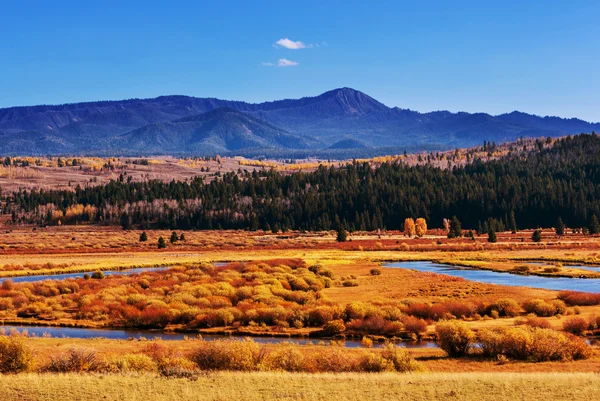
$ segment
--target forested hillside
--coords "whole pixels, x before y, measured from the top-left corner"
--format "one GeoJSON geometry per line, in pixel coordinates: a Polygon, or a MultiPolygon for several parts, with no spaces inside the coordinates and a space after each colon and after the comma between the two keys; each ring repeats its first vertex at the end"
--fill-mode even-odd
{"type": "Polygon", "coordinates": [[[124,178],[102,186],[78,188],[74,191],[23,191],[13,193],[5,198],[4,212],[12,215],[13,223],[58,224],[92,223],[103,224],[120,224],[124,227],[151,227],[189,229],[212,229],[221,228],[321,230],[343,228],[350,230],[401,229],[406,217],[425,217],[431,227],[440,227],[444,218],[458,217],[465,228],[479,229],[490,222],[497,229],[512,227],[513,214],[519,228],[552,227],[560,217],[568,227],[585,227],[593,215],[600,215],[600,138],[593,134],[563,138],[546,148],[541,140],[536,150],[525,152],[513,152],[498,160],[484,162],[475,160],[465,166],[445,169],[429,165],[409,166],[401,162],[387,163],[374,167],[367,163],[353,163],[337,168],[320,167],[315,172],[286,174],[270,171],[229,173],[209,182],[199,178],[186,182],[127,182],[124,178]]]}

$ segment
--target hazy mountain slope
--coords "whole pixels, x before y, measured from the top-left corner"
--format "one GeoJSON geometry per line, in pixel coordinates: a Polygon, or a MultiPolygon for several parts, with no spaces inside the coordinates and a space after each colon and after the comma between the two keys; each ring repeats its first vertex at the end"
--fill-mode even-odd
{"type": "Polygon", "coordinates": [[[168,122],[151,124],[122,135],[118,146],[122,149],[150,153],[177,152],[187,151],[202,154],[208,154],[216,152],[227,152],[252,148],[279,148],[302,149],[309,147],[309,141],[303,138],[292,135],[286,131],[271,124],[231,108],[221,107],[199,115],[186,117],[168,122]]]}

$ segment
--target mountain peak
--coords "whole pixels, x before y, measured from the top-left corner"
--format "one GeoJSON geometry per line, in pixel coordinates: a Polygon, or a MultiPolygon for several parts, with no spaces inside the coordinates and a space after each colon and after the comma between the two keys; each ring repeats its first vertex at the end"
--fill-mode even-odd
{"type": "Polygon", "coordinates": [[[346,114],[353,115],[362,115],[380,111],[386,111],[390,109],[388,107],[362,92],[348,87],[342,87],[324,93],[314,98],[316,100],[325,101],[338,108],[346,114]]]}

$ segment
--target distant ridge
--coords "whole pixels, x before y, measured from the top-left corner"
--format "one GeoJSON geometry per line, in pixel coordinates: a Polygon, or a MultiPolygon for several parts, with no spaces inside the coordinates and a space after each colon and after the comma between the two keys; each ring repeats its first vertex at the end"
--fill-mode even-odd
{"type": "Polygon", "coordinates": [[[192,152],[209,152],[220,153],[234,151],[242,149],[263,148],[280,148],[305,149],[309,147],[309,140],[293,135],[269,123],[229,107],[220,107],[202,114],[190,116],[168,122],[151,124],[122,135],[123,143],[119,144],[120,148],[135,149],[152,153],[171,152],[180,152],[183,148],[192,152]]]}
{"type": "Polygon", "coordinates": [[[176,95],[153,98],[90,102],[59,105],[24,106],[0,109],[0,155],[113,154],[192,154],[205,155],[219,153],[235,154],[256,153],[263,149],[284,154],[297,150],[316,153],[344,149],[346,156],[369,149],[405,149],[418,150],[441,149],[479,145],[485,140],[499,142],[512,141],[520,137],[560,136],[585,132],[600,131],[600,124],[573,118],[541,117],[516,111],[496,116],[483,113],[475,113],[439,111],[427,113],[388,107],[362,92],[349,88],[338,88],[314,97],[280,100],[256,104],[212,98],[200,98],[176,95]]]}

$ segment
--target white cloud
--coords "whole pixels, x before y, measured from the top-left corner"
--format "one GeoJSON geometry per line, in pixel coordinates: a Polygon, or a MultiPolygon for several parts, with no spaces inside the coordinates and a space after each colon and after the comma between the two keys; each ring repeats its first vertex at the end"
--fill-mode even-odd
{"type": "Polygon", "coordinates": [[[280,46],[285,48],[294,50],[301,49],[308,47],[312,47],[311,45],[307,46],[306,44],[301,41],[293,41],[287,38],[284,38],[279,40],[274,44],[275,48],[280,46]]]}
{"type": "Polygon", "coordinates": [[[269,62],[262,62],[261,65],[263,66],[268,66],[266,67],[273,66],[276,64],[269,62]]]}
{"type": "Polygon", "coordinates": [[[283,67],[298,66],[299,64],[298,62],[286,59],[287,58],[280,58],[277,63],[278,67],[283,67]]]}

